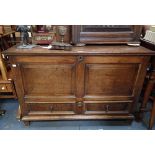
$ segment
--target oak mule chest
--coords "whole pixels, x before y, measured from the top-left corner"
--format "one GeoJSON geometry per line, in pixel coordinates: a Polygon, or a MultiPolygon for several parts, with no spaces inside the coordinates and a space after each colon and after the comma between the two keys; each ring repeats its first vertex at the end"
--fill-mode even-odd
{"type": "Polygon", "coordinates": [[[125,45],[114,45],[102,46],[104,45],[97,46],[89,45],[82,47],[73,47],[71,51],[53,50],[44,49],[40,47],[36,47],[32,49],[19,49],[13,47],[3,53],[9,60],[11,64],[14,76],[15,85],[19,102],[19,118],[27,125],[30,121],[51,120],[61,120],[94,119],[133,119],[135,110],[142,87],[150,57],[154,52],[143,47],[132,47],[125,45]]]}

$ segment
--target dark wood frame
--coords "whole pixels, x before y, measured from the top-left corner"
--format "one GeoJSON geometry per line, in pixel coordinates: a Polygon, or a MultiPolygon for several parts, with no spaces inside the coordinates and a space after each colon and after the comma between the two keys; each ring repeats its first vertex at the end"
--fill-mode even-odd
{"type": "Polygon", "coordinates": [[[75,44],[81,43],[88,44],[118,44],[123,43],[128,44],[133,43],[135,44],[140,43],[140,37],[142,29],[142,26],[140,25],[131,25],[131,31],[125,31],[121,32],[117,31],[113,32],[81,32],[81,26],[83,25],[73,25],[72,28],[72,43],[75,44]]]}

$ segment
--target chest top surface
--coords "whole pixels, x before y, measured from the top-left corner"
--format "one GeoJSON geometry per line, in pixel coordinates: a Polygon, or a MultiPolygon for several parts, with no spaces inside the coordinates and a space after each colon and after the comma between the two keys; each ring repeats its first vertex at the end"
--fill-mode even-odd
{"type": "Polygon", "coordinates": [[[8,49],[8,50],[3,52],[4,55],[41,55],[155,55],[155,51],[151,50],[141,46],[137,47],[135,47],[124,45],[98,45],[96,46],[90,45],[82,47],[72,47],[72,50],[68,51],[62,50],[50,50],[46,48],[44,48],[40,46],[30,49],[19,49],[18,50],[17,45],[8,49]]]}

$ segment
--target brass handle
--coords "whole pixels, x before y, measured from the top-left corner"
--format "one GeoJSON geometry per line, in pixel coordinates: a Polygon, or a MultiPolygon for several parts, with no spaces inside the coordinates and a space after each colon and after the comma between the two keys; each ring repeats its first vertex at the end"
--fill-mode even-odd
{"type": "Polygon", "coordinates": [[[4,86],[0,89],[5,90],[5,86],[4,86]]]}
{"type": "Polygon", "coordinates": [[[84,106],[83,105],[83,102],[77,102],[77,106],[80,107],[84,106]]]}

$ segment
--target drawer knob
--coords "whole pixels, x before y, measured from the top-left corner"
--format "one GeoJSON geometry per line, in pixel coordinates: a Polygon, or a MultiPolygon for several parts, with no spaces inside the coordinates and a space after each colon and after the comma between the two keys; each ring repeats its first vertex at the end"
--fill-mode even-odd
{"type": "Polygon", "coordinates": [[[83,102],[77,102],[77,106],[80,107],[84,106],[83,105],[83,102]]]}
{"type": "Polygon", "coordinates": [[[109,105],[106,105],[106,112],[110,111],[109,110],[109,105]]]}
{"type": "Polygon", "coordinates": [[[5,86],[4,86],[0,89],[5,90],[5,86]]]}
{"type": "Polygon", "coordinates": [[[50,106],[50,110],[52,111],[53,110],[53,106],[50,106]]]}

